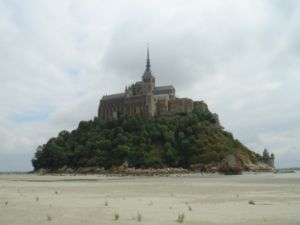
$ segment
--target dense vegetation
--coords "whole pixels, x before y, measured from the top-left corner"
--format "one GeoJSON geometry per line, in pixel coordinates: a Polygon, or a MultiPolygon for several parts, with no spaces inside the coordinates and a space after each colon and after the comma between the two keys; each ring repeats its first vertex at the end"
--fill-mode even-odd
{"type": "Polygon", "coordinates": [[[224,131],[222,127],[217,124],[216,117],[203,107],[197,107],[190,114],[152,118],[141,118],[136,116],[120,115],[118,120],[104,121],[98,118],[88,121],[81,121],[77,129],[71,132],[65,131],[61,131],[56,138],[52,138],[45,144],[38,147],[32,162],[35,169],[46,168],[55,170],[64,166],[73,168],[84,167],[103,167],[107,169],[127,162],[129,167],[142,168],[181,167],[188,168],[193,164],[198,164],[219,163],[227,154],[242,155],[253,161],[259,160],[260,156],[250,151],[237,140],[234,139],[231,133],[224,131]]]}

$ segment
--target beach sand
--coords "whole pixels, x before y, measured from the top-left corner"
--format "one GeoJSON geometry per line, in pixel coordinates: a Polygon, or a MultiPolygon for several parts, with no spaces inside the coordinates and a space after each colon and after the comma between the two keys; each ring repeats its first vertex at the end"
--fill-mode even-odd
{"type": "Polygon", "coordinates": [[[0,225],[68,225],[153,224],[165,225],[178,224],[177,218],[179,214],[184,214],[183,224],[212,225],[233,225],[242,224],[257,225],[261,224],[268,225],[300,225],[300,174],[273,174],[251,174],[231,176],[193,174],[193,175],[141,177],[128,176],[122,177],[118,176],[84,175],[76,176],[68,175],[58,176],[60,175],[6,174],[0,175],[0,225]],[[255,204],[248,204],[251,200],[255,204]]]}

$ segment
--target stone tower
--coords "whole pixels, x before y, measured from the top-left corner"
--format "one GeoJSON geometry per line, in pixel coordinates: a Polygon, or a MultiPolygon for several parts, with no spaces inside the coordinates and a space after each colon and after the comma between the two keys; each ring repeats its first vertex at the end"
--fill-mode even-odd
{"type": "Polygon", "coordinates": [[[268,150],[265,148],[263,152],[263,161],[270,166],[270,167],[275,168],[274,163],[274,161],[275,157],[273,153],[270,155],[269,154],[268,150]]]}
{"type": "Polygon", "coordinates": [[[153,92],[155,88],[155,78],[152,74],[150,62],[149,51],[149,46],[147,46],[147,55],[146,68],[144,72],[142,77],[142,81],[144,84],[145,89],[147,93],[146,96],[146,100],[145,102],[147,115],[153,116],[154,115],[155,115],[156,108],[154,100],[153,92]]]}

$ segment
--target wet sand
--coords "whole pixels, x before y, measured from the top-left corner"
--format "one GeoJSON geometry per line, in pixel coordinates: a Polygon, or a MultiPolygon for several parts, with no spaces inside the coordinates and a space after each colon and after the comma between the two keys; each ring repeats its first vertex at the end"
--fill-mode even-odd
{"type": "Polygon", "coordinates": [[[123,177],[113,176],[109,177],[96,175],[80,176],[26,175],[0,174],[0,225],[41,225],[45,224],[62,225],[69,225],[151,224],[169,225],[178,223],[177,219],[179,214],[184,214],[183,224],[212,225],[258,224],[271,225],[300,225],[300,174],[250,174],[234,176],[210,175],[203,175],[199,174],[162,177],[163,176],[147,177],[123,177]]]}

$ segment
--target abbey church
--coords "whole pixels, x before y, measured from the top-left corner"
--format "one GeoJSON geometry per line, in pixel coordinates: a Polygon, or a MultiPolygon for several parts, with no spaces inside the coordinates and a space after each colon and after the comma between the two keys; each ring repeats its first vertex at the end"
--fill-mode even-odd
{"type": "Polygon", "coordinates": [[[99,118],[108,119],[116,119],[118,115],[123,113],[133,115],[137,115],[145,117],[152,116],[168,115],[181,114],[186,114],[192,111],[195,103],[197,103],[188,98],[178,98],[175,94],[176,90],[172,85],[164,86],[156,86],[155,83],[156,77],[151,73],[151,68],[149,54],[149,47],[147,50],[147,57],[146,68],[142,76],[142,80],[135,83],[125,88],[125,92],[116,94],[102,96],[98,110],[98,114],[99,118]]]}

